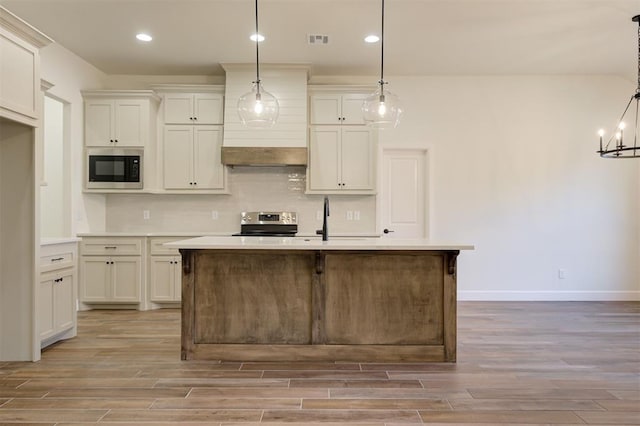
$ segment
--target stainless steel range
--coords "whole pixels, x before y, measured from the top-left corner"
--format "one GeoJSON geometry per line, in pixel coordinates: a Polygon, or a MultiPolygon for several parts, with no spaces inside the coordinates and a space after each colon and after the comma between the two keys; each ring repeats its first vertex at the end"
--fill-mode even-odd
{"type": "Polygon", "coordinates": [[[241,212],[241,232],[233,236],[295,236],[298,230],[297,217],[297,212],[241,212]]]}

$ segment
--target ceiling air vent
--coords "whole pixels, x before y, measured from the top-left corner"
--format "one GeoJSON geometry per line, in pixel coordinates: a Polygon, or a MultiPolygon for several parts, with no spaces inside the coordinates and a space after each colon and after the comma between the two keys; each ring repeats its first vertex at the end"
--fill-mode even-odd
{"type": "Polygon", "coordinates": [[[316,44],[320,45],[324,45],[328,44],[329,40],[329,36],[327,35],[315,34],[309,34],[308,37],[308,44],[312,45],[316,44]]]}

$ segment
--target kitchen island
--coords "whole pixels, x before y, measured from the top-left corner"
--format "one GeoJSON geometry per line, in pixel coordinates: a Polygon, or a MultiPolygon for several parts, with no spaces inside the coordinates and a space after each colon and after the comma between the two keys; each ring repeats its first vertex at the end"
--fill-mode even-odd
{"type": "Polygon", "coordinates": [[[182,360],[205,359],[247,361],[310,361],[413,362],[438,361],[454,362],[456,358],[456,260],[460,250],[474,249],[468,245],[438,245],[425,240],[366,239],[346,238],[325,241],[309,238],[247,237],[200,237],[166,244],[170,247],[179,248],[182,256],[182,360]]]}

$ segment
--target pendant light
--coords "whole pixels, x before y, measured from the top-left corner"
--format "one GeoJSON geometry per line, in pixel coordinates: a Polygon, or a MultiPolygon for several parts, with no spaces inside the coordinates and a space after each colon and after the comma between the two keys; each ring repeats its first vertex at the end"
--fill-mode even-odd
{"type": "Polygon", "coordinates": [[[599,148],[598,152],[602,158],[636,158],[640,157],[640,147],[638,144],[638,126],[640,94],[640,15],[635,15],[631,21],[639,23],[638,34],[638,85],[636,91],[631,97],[623,113],[618,122],[615,130],[603,146],[604,129],[598,130],[599,140],[599,148]],[[632,145],[625,145],[624,133],[626,126],[625,117],[629,111],[628,117],[634,124],[632,145]],[[635,100],[635,114],[630,109],[631,105],[635,100]]]}
{"type": "Polygon", "coordinates": [[[265,128],[272,127],[275,123],[279,114],[279,105],[277,99],[271,94],[263,89],[260,78],[259,67],[259,46],[258,17],[258,0],[255,0],[255,33],[256,55],[256,80],[252,82],[253,84],[251,91],[241,96],[238,101],[237,108],[242,124],[249,127],[258,128],[265,128]]]}
{"type": "Polygon", "coordinates": [[[399,121],[402,110],[398,97],[394,94],[385,88],[386,81],[384,81],[384,18],[385,2],[382,0],[382,5],[381,46],[381,61],[379,86],[376,91],[365,99],[362,107],[365,122],[375,127],[383,128],[390,127],[396,127],[399,121]]]}

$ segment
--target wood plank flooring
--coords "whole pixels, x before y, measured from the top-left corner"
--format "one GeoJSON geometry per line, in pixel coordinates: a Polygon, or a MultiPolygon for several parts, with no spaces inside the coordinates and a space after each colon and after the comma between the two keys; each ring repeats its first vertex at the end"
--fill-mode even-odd
{"type": "Polygon", "coordinates": [[[267,424],[271,426],[315,425],[408,426],[421,424],[450,425],[640,425],[640,302],[461,302],[458,307],[458,363],[409,364],[321,363],[257,363],[180,361],[180,318],[178,310],[138,311],[92,311],[79,313],[78,337],[45,350],[40,363],[0,362],[0,424],[103,424],[107,425],[166,424],[244,426],[267,424]]]}

